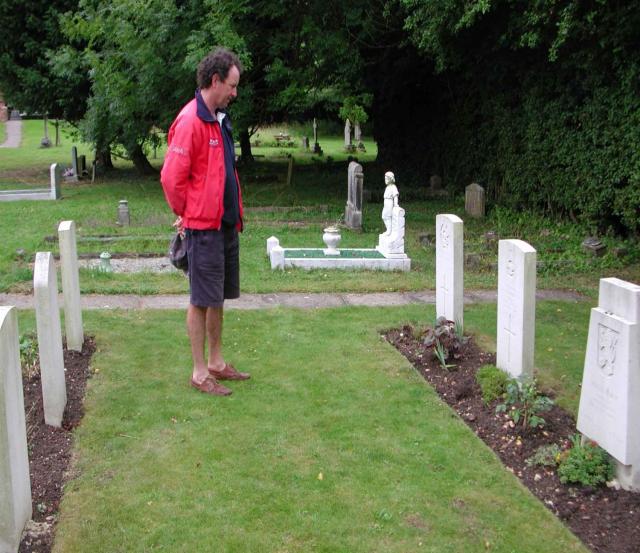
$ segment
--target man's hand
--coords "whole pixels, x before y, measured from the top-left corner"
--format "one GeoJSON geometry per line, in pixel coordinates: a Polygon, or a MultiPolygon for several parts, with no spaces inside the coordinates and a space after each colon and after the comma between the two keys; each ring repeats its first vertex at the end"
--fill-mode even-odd
{"type": "Polygon", "coordinates": [[[184,233],[183,222],[181,215],[175,221],[172,226],[179,232],[182,237],[184,237],[184,233]]]}

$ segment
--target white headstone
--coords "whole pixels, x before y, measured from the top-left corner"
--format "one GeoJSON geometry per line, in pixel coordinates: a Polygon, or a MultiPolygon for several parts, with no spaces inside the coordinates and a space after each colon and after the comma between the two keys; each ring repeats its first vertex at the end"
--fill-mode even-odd
{"type": "Polygon", "coordinates": [[[353,160],[348,167],[348,197],[345,209],[345,224],[348,228],[355,229],[362,229],[362,223],[363,184],[363,171],[362,166],[353,160]]]}
{"type": "Polygon", "coordinates": [[[66,391],[60,317],[57,294],[57,280],[54,260],[51,252],[37,252],[34,271],[34,290],[42,388],[45,422],[52,426],[60,427],[66,402],[66,391]]]}
{"type": "Polygon", "coordinates": [[[616,478],[624,489],[640,491],[640,286],[614,278],[600,279],[598,307],[592,309],[591,313],[577,425],[578,430],[605,449],[617,462],[616,478]]]}
{"type": "Polygon", "coordinates": [[[61,196],[61,190],[62,172],[60,167],[56,162],[50,166],[50,189],[51,199],[59,199],[61,196]]]}
{"type": "Polygon", "coordinates": [[[345,147],[351,146],[351,124],[349,119],[346,119],[345,123],[344,132],[344,143],[345,147]]]}
{"type": "Polygon", "coordinates": [[[64,297],[65,329],[68,350],[81,351],[84,339],[80,291],[75,226],[74,221],[62,221],[58,228],[63,293],[64,297]]]}
{"type": "Polygon", "coordinates": [[[498,277],[497,352],[496,366],[522,381],[533,377],[534,356],[535,320],[536,262],[536,250],[525,241],[513,240],[499,240],[498,277]]]}
{"type": "Polygon", "coordinates": [[[271,251],[275,246],[279,246],[279,241],[275,236],[271,236],[271,237],[267,239],[267,256],[270,256],[271,251]]]}
{"type": "Polygon", "coordinates": [[[281,246],[277,245],[272,248],[270,252],[271,269],[279,269],[284,270],[285,266],[285,254],[284,250],[281,246]]]}
{"type": "Polygon", "coordinates": [[[463,322],[463,276],[464,264],[463,241],[463,222],[458,216],[450,214],[439,214],[436,218],[436,313],[438,317],[442,316],[462,326],[463,322]]]}
{"type": "Polygon", "coordinates": [[[28,457],[22,377],[19,352],[19,342],[16,309],[12,307],[0,307],[0,552],[17,552],[24,526],[31,517],[31,490],[28,457]]]}

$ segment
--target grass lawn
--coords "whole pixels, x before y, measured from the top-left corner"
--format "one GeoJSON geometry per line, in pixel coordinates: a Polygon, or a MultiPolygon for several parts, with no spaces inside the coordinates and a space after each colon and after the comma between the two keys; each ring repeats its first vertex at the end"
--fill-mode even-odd
{"type": "MultiPolygon", "coordinates": [[[[413,306],[398,308],[348,308],[308,311],[279,309],[256,312],[228,311],[225,323],[226,357],[254,375],[251,381],[231,384],[235,394],[229,398],[210,398],[187,387],[190,363],[182,311],[85,312],[86,331],[96,335],[98,350],[91,365],[95,373],[88,387],[85,419],[76,432],[78,478],[67,484],[54,551],[141,551],[308,552],[479,552],[586,551],[574,536],[504,468],[491,451],[443,403],[401,355],[379,337],[382,330],[406,322],[419,325],[434,319],[433,307],[413,306]]],[[[496,308],[480,304],[467,310],[467,328],[485,327],[496,308]]],[[[33,324],[31,314],[20,314],[21,331],[33,324]]],[[[554,327],[546,315],[539,318],[539,325],[554,327]]],[[[549,304],[544,313],[554,313],[558,306],[549,304]]]]}

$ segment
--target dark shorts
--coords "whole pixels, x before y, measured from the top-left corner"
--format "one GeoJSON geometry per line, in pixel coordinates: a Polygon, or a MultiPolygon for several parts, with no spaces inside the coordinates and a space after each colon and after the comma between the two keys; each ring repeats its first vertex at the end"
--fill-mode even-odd
{"type": "Polygon", "coordinates": [[[224,300],[238,298],[240,294],[239,283],[239,240],[237,228],[223,226],[221,230],[195,230],[187,229],[188,244],[187,248],[189,268],[188,272],[190,287],[190,304],[201,307],[219,307],[223,305],[224,300]]]}

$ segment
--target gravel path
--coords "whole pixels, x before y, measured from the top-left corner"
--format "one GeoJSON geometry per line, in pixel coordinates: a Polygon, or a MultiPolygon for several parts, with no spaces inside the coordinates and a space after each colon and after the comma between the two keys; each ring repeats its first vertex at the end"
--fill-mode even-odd
{"type": "Polygon", "coordinates": [[[16,148],[20,146],[22,135],[22,120],[10,120],[6,122],[6,141],[0,144],[0,148],[16,148]]]}
{"type": "MultiPolygon", "coordinates": [[[[242,294],[240,299],[225,301],[225,309],[263,309],[281,306],[308,309],[314,309],[347,306],[395,306],[411,304],[435,304],[435,292],[431,290],[424,291],[375,293],[364,294],[358,293],[285,293],[263,294],[242,294]]],[[[100,295],[84,294],[82,298],[83,309],[184,309],[188,306],[189,298],[187,294],[173,295],[100,295]]],[[[0,293],[0,305],[15,306],[19,309],[33,309],[33,295],[0,293]]],[[[585,300],[584,296],[572,291],[554,290],[539,290],[536,295],[538,300],[553,299],[573,301],[585,300]]],[[[465,295],[465,304],[496,302],[496,291],[468,291],[465,295]]],[[[58,299],[61,307],[63,304],[63,298],[61,294],[58,299]]]]}

